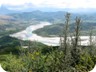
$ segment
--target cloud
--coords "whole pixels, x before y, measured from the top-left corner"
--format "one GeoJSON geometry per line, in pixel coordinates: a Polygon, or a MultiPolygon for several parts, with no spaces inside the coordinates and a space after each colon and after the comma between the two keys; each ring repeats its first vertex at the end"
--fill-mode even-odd
{"type": "Polygon", "coordinates": [[[49,6],[53,7],[66,8],[96,8],[96,0],[48,0],[44,3],[43,3],[46,7],[46,5],[49,6]]]}
{"type": "Polygon", "coordinates": [[[26,3],[31,3],[36,6],[43,7],[52,7],[65,8],[96,8],[96,0],[0,0],[0,4],[7,4],[16,5],[20,5],[26,3]]]}

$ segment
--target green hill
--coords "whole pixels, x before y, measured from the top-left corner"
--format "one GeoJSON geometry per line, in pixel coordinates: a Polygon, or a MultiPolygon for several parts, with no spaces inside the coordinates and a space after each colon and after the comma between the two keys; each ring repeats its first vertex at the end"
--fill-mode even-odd
{"type": "MultiPolygon", "coordinates": [[[[62,35],[62,33],[64,29],[62,28],[64,28],[64,24],[63,23],[59,23],[57,24],[53,24],[49,26],[45,26],[44,28],[40,28],[40,29],[34,31],[34,33],[35,33],[42,36],[57,36],[62,35]]],[[[96,26],[96,22],[82,22],[81,25],[81,35],[89,35],[89,31],[92,27],[93,33],[95,36],[96,34],[96,28],[95,30],[96,26]]],[[[71,23],[73,24],[70,24],[70,33],[74,32],[75,23],[71,23]]]]}

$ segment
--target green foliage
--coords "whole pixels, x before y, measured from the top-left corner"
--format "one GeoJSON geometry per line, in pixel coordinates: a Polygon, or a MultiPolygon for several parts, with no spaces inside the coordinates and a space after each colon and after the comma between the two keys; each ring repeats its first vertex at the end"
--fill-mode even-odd
{"type": "MultiPolygon", "coordinates": [[[[3,67],[6,71],[15,72],[53,72],[60,71],[64,71],[65,67],[66,68],[65,66],[66,62],[64,65],[64,56],[65,58],[64,52],[60,50],[56,47],[55,48],[57,49],[52,48],[54,49],[50,50],[50,47],[47,47],[46,49],[50,51],[49,52],[45,51],[45,48],[44,46],[44,48],[37,50],[39,51],[35,50],[31,53],[30,54],[28,50],[24,53],[23,51],[23,54],[18,55],[14,55],[11,53],[8,55],[0,55],[0,62],[1,62],[3,67]],[[47,53],[42,53],[42,51],[46,52],[47,53]]],[[[78,63],[78,64],[75,65],[75,68],[77,71],[82,72],[87,72],[93,68],[95,64],[94,62],[96,60],[96,57],[92,57],[87,53],[83,53],[80,55],[80,59],[78,63]],[[94,61],[92,60],[94,59],[94,61]]],[[[74,70],[73,64],[72,66],[71,64],[71,68],[68,68],[70,71],[71,72],[74,70]]],[[[67,61],[68,63],[68,58],[67,61]]]]}
{"type": "Polygon", "coordinates": [[[75,66],[77,67],[76,68],[82,72],[82,71],[87,72],[91,70],[92,70],[95,65],[95,64],[90,55],[88,54],[84,54],[82,55],[81,55],[79,64],[75,66]]]}
{"type": "Polygon", "coordinates": [[[4,63],[3,64],[4,69],[11,72],[22,72],[23,62],[22,64],[22,59],[21,58],[17,58],[17,57],[11,54],[9,54],[7,58],[6,56],[6,59],[4,63]]]}

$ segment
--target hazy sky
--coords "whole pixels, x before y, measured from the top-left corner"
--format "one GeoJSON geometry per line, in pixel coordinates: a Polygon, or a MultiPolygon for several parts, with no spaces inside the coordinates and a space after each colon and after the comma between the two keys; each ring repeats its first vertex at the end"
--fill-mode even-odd
{"type": "Polygon", "coordinates": [[[52,7],[65,8],[96,8],[96,0],[0,0],[0,6],[2,4],[6,4],[17,5],[21,5],[25,3],[31,3],[36,6],[39,6],[44,7],[42,6],[52,7]]]}

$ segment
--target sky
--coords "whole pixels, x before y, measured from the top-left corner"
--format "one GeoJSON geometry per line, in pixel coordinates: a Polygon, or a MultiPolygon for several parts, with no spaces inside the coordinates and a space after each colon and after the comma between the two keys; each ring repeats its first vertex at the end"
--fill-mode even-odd
{"type": "Polygon", "coordinates": [[[4,4],[7,5],[5,4],[10,5],[15,5],[13,6],[21,5],[29,3],[31,3],[35,6],[40,7],[50,7],[63,8],[96,8],[96,0],[0,0],[0,5],[4,4]]]}

